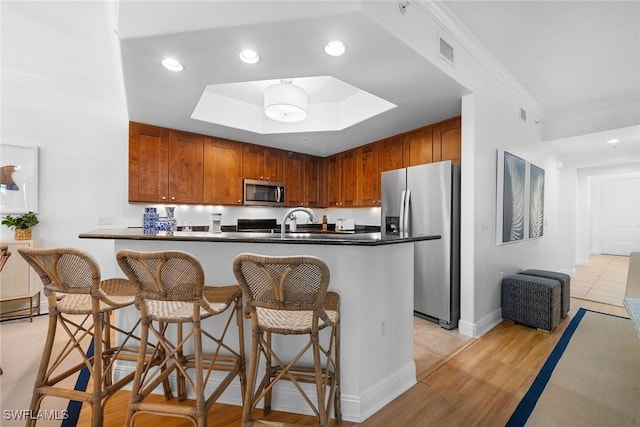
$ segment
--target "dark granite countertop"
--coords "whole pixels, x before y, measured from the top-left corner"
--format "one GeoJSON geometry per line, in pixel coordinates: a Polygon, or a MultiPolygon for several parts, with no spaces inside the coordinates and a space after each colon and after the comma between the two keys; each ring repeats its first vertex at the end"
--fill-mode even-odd
{"type": "Polygon", "coordinates": [[[167,236],[163,231],[155,235],[147,235],[143,234],[142,228],[128,228],[126,229],[99,229],[79,234],[79,238],[139,240],[185,241],[202,242],[235,242],[258,243],[303,244],[346,245],[375,246],[409,242],[440,239],[441,235],[420,235],[408,237],[382,236],[380,232],[347,233],[327,232],[306,232],[286,233],[284,240],[279,233],[259,232],[232,232],[210,233],[206,231],[194,231],[190,232],[178,231],[171,236],[167,236]]]}

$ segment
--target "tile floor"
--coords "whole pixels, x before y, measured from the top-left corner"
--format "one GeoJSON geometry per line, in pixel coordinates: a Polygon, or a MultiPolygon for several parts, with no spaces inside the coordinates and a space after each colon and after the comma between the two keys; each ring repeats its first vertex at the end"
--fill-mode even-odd
{"type": "Polygon", "coordinates": [[[597,255],[592,255],[589,259],[588,265],[582,265],[576,266],[576,275],[571,278],[571,297],[599,302],[622,307],[626,284],[629,262],[629,256],[597,255]]]}
{"type": "Polygon", "coordinates": [[[420,381],[432,372],[441,366],[475,340],[475,339],[459,334],[457,329],[449,330],[442,328],[437,324],[416,316],[414,316],[414,359],[416,366],[416,372],[417,380],[420,381]]]}

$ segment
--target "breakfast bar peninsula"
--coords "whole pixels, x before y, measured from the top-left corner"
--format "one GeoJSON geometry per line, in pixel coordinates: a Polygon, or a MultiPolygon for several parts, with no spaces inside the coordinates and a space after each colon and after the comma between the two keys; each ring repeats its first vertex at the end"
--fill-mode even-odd
{"type": "MultiPolygon", "coordinates": [[[[139,229],[102,229],[80,234],[80,238],[114,240],[114,253],[122,249],[145,251],[180,250],[188,252],[195,256],[203,266],[207,285],[212,286],[236,283],[231,264],[236,255],[246,252],[273,256],[296,255],[312,255],[323,259],[330,268],[330,289],[341,295],[341,398],[343,419],[356,422],[363,421],[416,383],[416,374],[413,356],[413,326],[414,242],[439,239],[441,236],[384,237],[379,233],[340,234],[336,233],[262,233],[224,232],[220,233],[198,232],[176,232],[170,236],[162,234],[146,235],[139,229]]],[[[285,383],[274,390],[273,408],[277,410],[309,414],[309,409],[292,385],[285,383]]],[[[218,401],[222,403],[241,405],[239,383],[231,385],[218,401]]],[[[134,308],[117,319],[125,326],[137,320],[138,313],[134,308]]],[[[116,375],[124,375],[134,368],[123,363],[116,371],[116,375]]],[[[291,346],[291,355],[296,349],[288,339],[282,343],[274,342],[287,351],[287,346],[291,346]]],[[[214,319],[207,319],[203,326],[217,327],[214,319]]],[[[249,349],[249,325],[245,321],[245,335],[249,349]]],[[[218,378],[211,378],[210,382],[215,383],[218,378]]]]}

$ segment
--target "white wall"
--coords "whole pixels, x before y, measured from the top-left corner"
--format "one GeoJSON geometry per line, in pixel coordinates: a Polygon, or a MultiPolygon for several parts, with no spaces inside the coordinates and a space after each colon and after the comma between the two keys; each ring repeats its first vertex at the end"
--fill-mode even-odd
{"type": "Polygon", "coordinates": [[[560,269],[559,228],[559,179],[556,167],[557,159],[551,149],[541,143],[540,129],[536,123],[541,109],[518,85],[508,80],[502,70],[481,66],[481,60],[487,57],[486,52],[465,49],[473,39],[466,32],[455,28],[456,21],[442,5],[429,2],[412,3],[406,14],[398,14],[394,2],[369,2],[366,10],[377,20],[469,90],[462,98],[462,166],[461,317],[459,330],[466,335],[480,336],[501,320],[500,295],[500,281],[502,274],[510,274],[525,268],[560,269]],[[498,149],[505,149],[545,169],[545,236],[540,239],[496,246],[496,161],[498,149]],[[443,37],[454,46],[456,62],[453,68],[439,56],[439,36],[443,37]],[[527,110],[529,120],[525,123],[520,120],[520,108],[527,110]]]}
{"type": "MultiPolygon", "coordinates": [[[[42,239],[44,246],[73,246],[85,248],[102,261],[113,255],[107,242],[77,239],[78,233],[96,228],[100,216],[111,216],[116,223],[123,223],[127,213],[127,166],[128,122],[120,65],[115,59],[117,46],[108,28],[105,7],[102,2],[1,2],[2,78],[1,82],[2,100],[0,139],[1,143],[39,147],[39,215],[41,223],[34,229],[34,237],[42,239]]],[[[0,227],[2,239],[12,238],[13,233],[5,227],[0,227]]]]}

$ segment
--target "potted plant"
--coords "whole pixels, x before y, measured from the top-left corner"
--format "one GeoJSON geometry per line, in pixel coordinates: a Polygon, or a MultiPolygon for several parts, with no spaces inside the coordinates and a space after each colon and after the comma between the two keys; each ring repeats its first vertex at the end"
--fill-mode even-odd
{"type": "Polygon", "coordinates": [[[7,215],[2,218],[1,224],[7,226],[15,231],[15,240],[31,240],[32,228],[39,223],[39,220],[36,213],[29,211],[30,212],[15,216],[7,215]]]}

